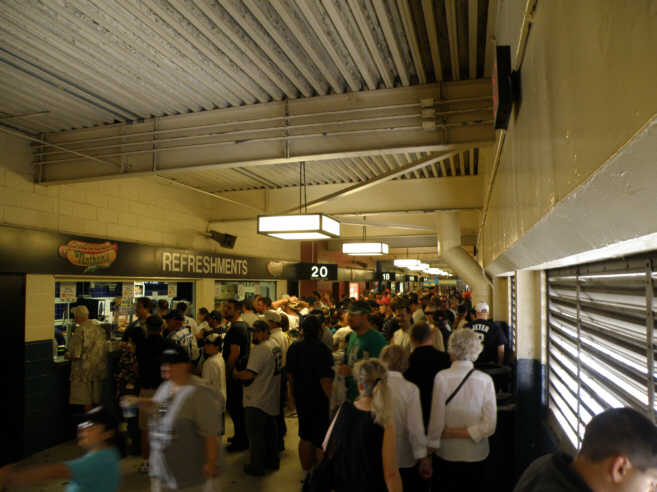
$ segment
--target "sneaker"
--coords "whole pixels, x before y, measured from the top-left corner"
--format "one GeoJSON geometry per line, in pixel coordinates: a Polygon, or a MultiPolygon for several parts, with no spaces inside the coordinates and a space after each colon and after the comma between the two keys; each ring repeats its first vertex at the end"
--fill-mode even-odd
{"type": "Polygon", "coordinates": [[[149,471],[149,465],[148,461],[143,461],[138,468],[138,472],[143,474],[147,474],[149,471]]]}
{"type": "Polygon", "coordinates": [[[257,470],[253,468],[250,464],[246,464],[243,469],[245,474],[252,476],[256,476],[261,477],[259,476],[264,476],[264,471],[262,470],[257,470]]]}

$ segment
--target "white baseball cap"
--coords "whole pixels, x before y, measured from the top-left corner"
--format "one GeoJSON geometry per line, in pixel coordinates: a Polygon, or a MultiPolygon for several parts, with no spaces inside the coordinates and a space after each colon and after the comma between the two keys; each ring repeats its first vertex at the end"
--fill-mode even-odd
{"type": "Polygon", "coordinates": [[[489,312],[489,305],[485,302],[481,302],[477,304],[475,308],[476,312],[489,312]]]}
{"type": "Polygon", "coordinates": [[[273,322],[280,325],[281,323],[281,318],[280,314],[276,311],[272,310],[269,310],[264,313],[263,317],[265,321],[268,321],[273,322]]]}

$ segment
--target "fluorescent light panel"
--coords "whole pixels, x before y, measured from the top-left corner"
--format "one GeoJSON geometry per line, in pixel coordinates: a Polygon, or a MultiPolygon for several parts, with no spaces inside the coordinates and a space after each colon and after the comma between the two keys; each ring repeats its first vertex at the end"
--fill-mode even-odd
{"type": "Polygon", "coordinates": [[[304,240],[327,239],[340,236],[340,223],[336,220],[322,214],[300,214],[297,215],[262,216],[258,217],[258,233],[281,239],[292,240],[304,240]]]}
{"type": "Polygon", "coordinates": [[[405,258],[407,259],[394,259],[393,262],[394,266],[403,268],[407,268],[411,266],[416,266],[420,264],[420,260],[416,259],[411,259],[405,258]]]}
{"type": "Polygon", "coordinates": [[[388,254],[389,250],[388,244],[377,242],[361,242],[357,243],[342,243],[342,253],[354,256],[380,256],[378,255],[388,254]]]}

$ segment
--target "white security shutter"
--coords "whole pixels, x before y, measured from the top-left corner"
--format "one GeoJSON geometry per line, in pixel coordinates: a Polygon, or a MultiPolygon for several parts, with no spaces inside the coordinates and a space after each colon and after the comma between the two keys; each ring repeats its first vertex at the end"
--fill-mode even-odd
{"type": "Polygon", "coordinates": [[[517,352],[517,285],[516,274],[508,278],[510,294],[509,296],[510,300],[510,309],[509,318],[511,326],[511,349],[513,352],[517,352]]]}
{"type": "Polygon", "coordinates": [[[656,374],[655,357],[654,287],[656,274],[653,269],[657,255],[652,254],[552,270],[547,272],[548,294],[548,399],[550,408],[574,446],[579,447],[587,424],[593,416],[608,408],[624,406],[635,407],[657,422],[657,408],[654,395],[656,374]]]}

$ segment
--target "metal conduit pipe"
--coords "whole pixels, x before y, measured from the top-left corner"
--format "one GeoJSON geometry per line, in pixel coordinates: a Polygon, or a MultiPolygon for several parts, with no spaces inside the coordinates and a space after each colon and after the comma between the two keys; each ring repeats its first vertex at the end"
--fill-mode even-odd
{"type": "Polygon", "coordinates": [[[458,212],[449,211],[436,213],[437,229],[440,233],[439,239],[441,259],[452,269],[457,276],[470,286],[473,295],[472,300],[473,306],[482,301],[490,304],[491,295],[490,282],[479,264],[463,249],[461,241],[461,232],[458,212]]]}

